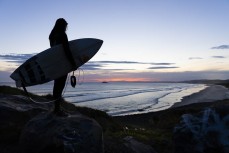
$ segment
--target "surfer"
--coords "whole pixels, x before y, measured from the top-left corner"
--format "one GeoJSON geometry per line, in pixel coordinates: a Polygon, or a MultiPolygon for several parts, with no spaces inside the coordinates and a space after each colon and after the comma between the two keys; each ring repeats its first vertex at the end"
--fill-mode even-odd
{"type": "MultiPolygon", "coordinates": [[[[65,19],[61,18],[57,19],[55,24],[49,36],[50,46],[52,47],[56,45],[62,44],[66,55],[73,67],[76,69],[76,65],[70,50],[68,42],[68,38],[66,32],[67,26],[68,24],[65,19]]],[[[64,89],[67,77],[68,74],[66,74],[61,77],[57,79],[54,80],[53,93],[53,97],[56,99],[55,104],[54,113],[59,114],[64,114],[64,113],[61,109],[60,104],[61,106],[62,95],[63,89],[64,89]]]]}

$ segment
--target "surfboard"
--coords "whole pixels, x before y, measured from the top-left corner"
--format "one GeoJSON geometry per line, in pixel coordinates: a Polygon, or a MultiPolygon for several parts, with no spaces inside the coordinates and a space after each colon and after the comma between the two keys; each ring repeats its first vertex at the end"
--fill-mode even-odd
{"type": "MultiPolygon", "coordinates": [[[[60,44],[43,51],[27,60],[14,71],[10,76],[13,80],[15,80],[17,88],[18,87],[22,87],[22,82],[26,88],[26,86],[31,86],[45,83],[56,79],[70,72],[75,70],[74,68],[69,61],[63,49],[63,48],[62,44],[60,44]]],[[[103,43],[103,41],[99,39],[89,38],[84,38],[82,39],[78,39],[70,41],[69,42],[69,46],[71,51],[77,67],[81,66],[90,60],[98,51],[101,47],[103,43]]]]}

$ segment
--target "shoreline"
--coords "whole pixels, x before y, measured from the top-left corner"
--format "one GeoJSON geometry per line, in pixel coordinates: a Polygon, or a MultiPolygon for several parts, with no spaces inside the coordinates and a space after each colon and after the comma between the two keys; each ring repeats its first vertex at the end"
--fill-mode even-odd
{"type": "Polygon", "coordinates": [[[211,108],[215,109],[224,108],[226,109],[229,108],[229,88],[223,85],[219,85],[211,84],[206,88],[202,90],[201,91],[190,95],[183,98],[181,102],[176,103],[169,108],[168,109],[152,112],[137,114],[128,115],[122,116],[113,116],[113,117],[116,121],[120,122],[124,125],[130,127],[143,127],[147,129],[154,127],[157,131],[158,127],[161,131],[163,128],[162,133],[164,133],[164,131],[163,130],[168,131],[172,133],[174,126],[180,122],[180,119],[183,114],[199,113],[201,111],[206,108],[211,108]]]}
{"type": "Polygon", "coordinates": [[[181,102],[176,103],[169,108],[169,109],[173,108],[187,105],[196,103],[213,102],[221,100],[229,99],[229,89],[222,85],[211,85],[206,88],[196,93],[194,93],[188,96],[183,97],[181,101],[181,102]]]}
{"type": "Polygon", "coordinates": [[[210,84],[212,85],[207,85],[205,86],[209,86],[204,89],[200,91],[187,96],[183,97],[180,102],[175,103],[170,107],[169,108],[156,111],[149,112],[143,113],[130,114],[117,116],[113,116],[113,117],[118,118],[129,118],[138,116],[140,117],[145,116],[143,117],[150,116],[153,114],[161,114],[159,113],[170,111],[174,109],[180,109],[193,106],[198,107],[198,104],[201,108],[203,106],[207,106],[216,103],[229,100],[229,88],[226,87],[222,85],[210,84]]]}
{"type": "MultiPolygon", "coordinates": [[[[202,85],[206,86],[205,87],[197,91],[189,90],[192,89],[197,90],[193,88],[189,88],[178,92],[170,93],[167,94],[163,96],[156,99],[157,103],[154,104],[144,108],[144,109],[133,110],[133,112],[129,112],[129,110],[126,114],[124,111],[124,113],[113,115],[115,114],[108,114],[114,117],[119,116],[127,116],[144,114],[156,112],[167,110],[173,107],[175,107],[173,106],[178,104],[176,103],[181,103],[184,97],[188,97],[192,95],[200,92],[205,90],[210,86],[216,86],[214,85],[200,84],[202,85]],[[182,94],[186,94],[187,95],[185,95],[182,94]]],[[[219,100],[221,100],[221,98],[216,99],[219,100]]],[[[223,86],[221,87],[224,89],[225,89],[223,86]]],[[[183,106],[183,102],[182,105],[179,106],[183,106]]]]}
{"type": "MultiPolygon", "coordinates": [[[[220,100],[229,99],[229,92],[228,88],[225,87],[227,86],[212,84],[211,85],[205,84],[206,88],[197,92],[191,94],[187,96],[185,96],[177,101],[177,97],[174,97],[174,95],[170,96],[171,97],[174,99],[170,104],[168,103],[169,106],[167,108],[167,105],[164,105],[154,104],[159,106],[151,109],[154,109],[154,111],[149,111],[147,106],[146,110],[141,108],[136,111],[138,112],[128,114],[110,115],[113,116],[125,116],[129,115],[129,116],[137,114],[146,114],[148,113],[161,111],[171,109],[175,107],[178,107],[195,103],[208,102],[212,102],[220,100]]],[[[168,100],[169,95],[167,95],[162,98],[159,98],[158,101],[163,101],[161,102],[168,100]]],[[[141,101],[139,98],[139,102],[141,101]]],[[[180,92],[177,93],[180,94],[180,92]]],[[[153,106],[148,106],[151,107],[153,106]]]]}

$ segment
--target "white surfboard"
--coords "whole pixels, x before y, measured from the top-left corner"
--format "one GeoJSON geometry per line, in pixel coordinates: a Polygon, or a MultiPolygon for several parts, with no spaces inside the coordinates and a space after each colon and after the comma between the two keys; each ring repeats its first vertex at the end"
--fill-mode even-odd
{"type": "MultiPolygon", "coordinates": [[[[22,87],[22,83],[23,83],[25,87],[34,85],[41,84],[51,81],[60,77],[74,70],[73,66],[71,64],[65,54],[62,45],[57,45],[44,51],[32,57],[25,62],[14,71],[10,76],[13,80],[15,80],[17,88],[18,87],[22,87]]],[[[98,39],[88,38],[83,38],[85,39],[80,39],[69,41],[69,46],[76,64],[78,68],[90,60],[98,51],[102,45],[103,41],[98,39]]]]}

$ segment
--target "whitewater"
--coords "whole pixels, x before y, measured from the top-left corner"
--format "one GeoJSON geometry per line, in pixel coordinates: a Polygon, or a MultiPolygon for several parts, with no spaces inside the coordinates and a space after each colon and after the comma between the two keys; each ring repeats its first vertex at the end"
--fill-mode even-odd
{"type": "MultiPolygon", "coordinates": [[[[72,88],[69,84],[65,87],[63,95],[64,99],[78,106],[87,107],[104,111],[113,116],[117,116],[134,114],[138,114],[158,111],[167,109],[176,103],[181,102],[182,98],[191,94],[196,93],[206,88],[207,86],[203,84],[172,83],[148,83],[118,82],[102,83],[87,83],[77,84],[76,88],[72,88]]],[[[27,90],[35,94],[42,95],[52,94],[53,82],[45,84],[29,87],[28,86],[27,90]]],[[[14,83],[10,83],[9,86],[15,86],[14,83]]]]}

